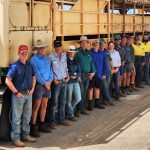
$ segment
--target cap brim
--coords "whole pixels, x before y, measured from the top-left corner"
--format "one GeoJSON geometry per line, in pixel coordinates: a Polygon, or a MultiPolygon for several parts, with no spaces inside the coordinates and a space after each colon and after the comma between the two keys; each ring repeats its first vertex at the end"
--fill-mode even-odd
{"type": "Polygon", "coordinates": [[[49,44],[45,44],[41,45],[35,45],[34,48],[45,48],[49,46],[49,44]]]}
{"type": "Polygon", "coordinates": [[[67,51],[65,52],[69,52],[76,53],[76,51],[65,50],[67,51]]]}

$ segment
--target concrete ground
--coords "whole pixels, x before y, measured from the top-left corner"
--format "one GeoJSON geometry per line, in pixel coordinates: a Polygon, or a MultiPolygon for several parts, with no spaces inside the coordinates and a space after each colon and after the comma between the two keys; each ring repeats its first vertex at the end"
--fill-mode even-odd
{"type": "MultiPolygon", "coordinates": [[[[150,150],[150,137],[149,139],[150,127],[150,86],[144,86],[146,87],[138,92],[134,92],[133,95],[129,96],[125,98],[122,98],[121,102],[115,102],[115,106],[108,106],[103,110],[95,109],[91,112],[89,116],[83,116],[79,117],[77,122],[71,122],[72,126],[70,127],[57,126],[56,130],[49,134],[41,134],[41,136],[36,143],[31,144],[26,142],[26,147],[21,149],[31,150],[33,149],[50,150],[58,150],[62,149],[75,150],[117,150],[150,150]]],[[[4,142],[0,141],[0,150],[11,149],[19,149],[12,146],[10,142],[4,142]]]]}

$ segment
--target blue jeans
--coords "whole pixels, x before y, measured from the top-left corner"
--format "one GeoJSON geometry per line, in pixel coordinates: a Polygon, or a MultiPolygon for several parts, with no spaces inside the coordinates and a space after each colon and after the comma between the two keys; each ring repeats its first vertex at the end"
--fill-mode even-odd
{"type": "Polygon", "coordinates": [[[11,135],[11,139],[14,141],[20,140],[20,136],[21,134],[23,138],[24,138],[29,135],[30,131],[30,128],[29,123],[31,118],[32,108],[32,96],[30,95],[22,95],[24,96],[20,98],[16,97],[13,93],[12,95],[12,126],[11,135]]]}
{"type": "Polygon", "coordinates": [[[81,100],[81,93],[79,84],[78,82],[76,83],[69,83],[67,86],[67,101],[66,106],[67,118],[75,117],[74,116],[74,111],[75,107],[81,100]]]}
{"type": "Polygon", "coordinates": [[[148,62],[145,62],[144,69],[144,78],[146,83],[149,83],[150,81],[149,70],[150,72],[150,62],[146,61],[148,62]]]}
{"type": "Polygon", "coordinates": [[[118,70],[118,72],[113,74],[112,77],[112,82],[114,83],[115,93],[115,97],[118,98],[120,97],[120,91],[119,82],[120,72],[118,70]]]}
{"type": "Polygon", "coordinates": [[[103,93],[102,91],[103,97],[104,99],[108,101],[110,101],[112,99],[110,95],[109,90],[108,84],[106,78],[105,80],[101,80],[102,82],[102,89],[103,93]]]}
{"type": "Polygon", "coordinates": [[[77,106],[77,109],[81,111],[82,112],[84,110],[86,102],[86,97],[89,84],[89,76],[81,76],[81,78],[82,82],[80,83],[81,95],[81,100],[77,106]]]}
{"type": "Polygon", "coordinates": [[[53,88],[52,91],[52,97],[50,101],[50,111],[49,109],[50,113],[49,111],[50,115],[49,113],[50,117],[50,123],[56,122],[55,116],[55,112],[57,105],[58,107],[58,121],[59,123],[63,123],[65,119],[65,112],[66,100],[66,96],[67,84],[65,83],[61,83],[57,85],[55,85],[51,88],[53,88]]]}

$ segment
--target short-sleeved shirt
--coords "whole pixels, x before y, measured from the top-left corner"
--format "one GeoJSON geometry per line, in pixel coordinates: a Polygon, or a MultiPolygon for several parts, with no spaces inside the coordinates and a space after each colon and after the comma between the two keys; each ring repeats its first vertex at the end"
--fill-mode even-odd
{"type": "Polygon", "coordinates": [[[130,64],[130,63],[134,62],[134,49],[132,45],[130,45],[126,44],[126,49],[125,47],[126,53],[125,62],[126,64],[130,64]]]}
{"type": "Polygon", "coordinates": [[[26,62],[28,63],[24,64],[19,60],[17,61],[13,64],[11,65],[9,70],[7,74],[7,77],[11,78],[13,83],[15,87],[18,91],[30,90],[32,87],[32,78],[34,75],[34,70],[32,65],[30,64],[32,63],[26,62]]]}
{"type": "Polygon", "coordinates": [[[68,68],[67,67],[67,58],[65,53],[61,53],[61,56],[60,57],[58,56],[57,55],[54,51],[49,57],[50,66],[51,66],[53,72],[54,78],[54,79],[59,80],[61,80],[67,77],[68,68]]]}
{"type": "Polygon", "coordinates": [[[119,52],[121,60],[121,62],[124,62],[125,60],[125,54],[126,56],[125,50],[125,46],[121,45],[115,45],[115,50],[119,52]]]}
{"type": "Polygon", "coordinates": [[[145,52],[144,49],[143,44],[140,43],[139,45],[134,44],[132,45],[134,49],[134,51],[135,53],[134,52],[135,56],[145,56],[145,52]]]}

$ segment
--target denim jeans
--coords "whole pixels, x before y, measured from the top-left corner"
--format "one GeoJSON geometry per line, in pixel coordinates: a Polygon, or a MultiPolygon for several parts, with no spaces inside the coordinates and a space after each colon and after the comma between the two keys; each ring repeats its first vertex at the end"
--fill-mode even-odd
{"type": "Polygon", "coordinates": [[[52,98],[50,100],[50,109],[49,111],[50,115],[49,113],[50,117],[49,122],[51,123],[56,122],[55,113],[56,108],[58,105],[58,121],[59,123],[63,123],[65,119],[65,112],[66,100],[66,96],[67,84],[65,83],[60,83],[57,85],[55,85],[51,88],[53,88],[52,91],[52,98]]]}
{"type": "Polygon", "coordinates": [[[67,86],[67,101],[66,106],[67,118],[75,117],[74,116],[74,111],[75,107],[81,100],[81,93],[79,84],[78,82],[76,83],[69,83],[67,86]]]}
{"type": "Polygon", "coordinates": [[[120,74],[119,70],[116,74],[115,72],[112,76],[112,79],[111,79],[114,84],[115,92],[115,97],[118,98],[120,97],[120,93],[119,80],[120,74]]]}
{"type": "Polygon", "coordinates": [[[150,62],[146,61],[148,62],[145,62],[144,69],[144,78],[146,83],[149,83],[150,81],[149,70],[150,72],[150,62]]]}
{"type": "Polygon", "coordinates": [[[24,138],[29,135],[30,131],[30,128],[29,123],[31,118],[32,108],[32,96],[30,95],[22,95],[24,96],[20,98],[16,97],[13,93],[12,96],[12,126],[11,135],[11,139],[14,141],[20,140],[20,135],[24,138]]]}
{"type": "Polygon", "coordinates": [[[86,97],[89,84],[89,76],[81,76],[81,78],[82,82],[80,83],[81,95],[81,100],[77,106],[77,109],[81,111],[82,112],[84,110],[86,102],[86,97]]]}
{"type": "Polygon", "coordinates": [[[106,78],[105,80],[101,80],[102,82],[102,95],[105,100],[110,101],[111,100],[111,96],[110,96],[108,84],[106,78]]]}

